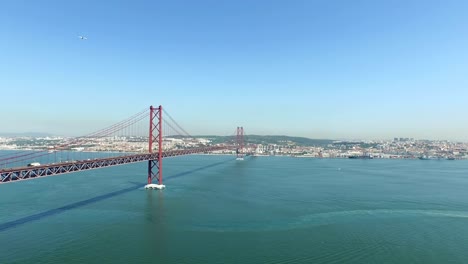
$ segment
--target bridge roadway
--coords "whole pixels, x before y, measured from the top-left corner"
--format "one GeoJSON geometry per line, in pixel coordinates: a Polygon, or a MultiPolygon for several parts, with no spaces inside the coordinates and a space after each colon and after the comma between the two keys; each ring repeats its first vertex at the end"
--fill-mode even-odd
{"type": "MultiPolygon", "coordinates": [[[[152,160],[157,160],[159,155],[158,151],[153,153],[138,154],[113,157],[109,158],[91,159],[42,165],[31,167],[21,167],[5,169],[0,169],[0,184],[5,183],[39,178],[49,176],[53,176],[68,173],[101,168],[152,160]]],[[[221,146],[214,146],[204,147],[182,150],[162,151],[162,158],[201,153],[226,149],[235,149],[236,147],[232,145],[225,145],[221,146]]]]}

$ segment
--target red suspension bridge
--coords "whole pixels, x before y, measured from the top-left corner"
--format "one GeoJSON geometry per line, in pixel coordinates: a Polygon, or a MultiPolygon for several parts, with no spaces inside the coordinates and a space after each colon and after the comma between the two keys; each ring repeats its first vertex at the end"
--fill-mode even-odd
{"type": "Polygon", "coordinates": [[[81,137],[67,139],[57,138],[44,138],[34,142],[35,149],[17,150],[0,155],[0,184],[4,183],[34,179],[88,170],[140,162],[148,162],[147,175],[147,184],[155,182],[161,186],[163,182],[163,158],[200,153],[206,153],[224,151],[230,153],[236,153],[238,159],[243,159],[244,153],[244,127],[238,127],[232,139],[222,143],[216,143],[195,138],[188,133],[160,106],[155,108],[151,107],[140,112],[122,121],[98,131],[81,137]]]}

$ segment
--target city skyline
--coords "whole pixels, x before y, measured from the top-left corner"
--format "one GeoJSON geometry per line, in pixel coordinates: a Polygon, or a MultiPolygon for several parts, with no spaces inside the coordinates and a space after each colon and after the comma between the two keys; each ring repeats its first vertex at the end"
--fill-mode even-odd
{"type": "MultiPolygon", "coordinates": [[[[399,141],[403,142],[408,141],[421,141],[444,142],[451,142],[468,143],[468,141],[444,139],[445,138],[436,139],[424,138],[402,137],[380,138],[313,138],[304,136],[290,135],[280,135],[266,134],[262,135],[256,134],[244,134],[248,138],[249,136],[262,137],[276,137],[297,138],[315,140],[325,140],[339,142],[341,141],[346,142],[378,142],[399,141]]],[[[30,138],[74,138],[78,138],[86,135],[74,135],[56,134],[45,132],[16,132],[4,133],[0,131],[0,139],[30,138]]],[[[179,135],[175,134],[173,135],[165,135],[162,137],[167,138],[179,137],[184,138],[198,138],[221,137],[235,137],[235,134],[227,135],[205,134],[179,135]]],[[[135,135],[135,137],[140,137],[147,138],[147,135],[135,135]]]]}
{"type": "Polygon", "coordinates": [[[109,1],[64,3],[55,1],[21,3],[17,1],[6,1],[0,11],[0,34],[7,39],[0,42],[0,84],[2,101],[0,108],[1,133],[42,132],[70,136],[83,135],[119,121],[150,105],[162,104],[192,135],[229,135],[237,126],[244,125],[248,134],[297,136],[328,139],[391,139],[395,137],[468,141],[468,128],[462,114],[468,111],[464,98],[468,97],[466,74],[468,70],[468,19],[465,15],[468,3],[461,1],[410,1],[363,1],[356,3],[341,1],[295,1],[284,5],[281,1],[239,1],[233,2],[201,1],[158,1],[120,2],[116,5],[109,1]],[[81,40],[77,36],[85,36],[88,40],[81,40]]]}

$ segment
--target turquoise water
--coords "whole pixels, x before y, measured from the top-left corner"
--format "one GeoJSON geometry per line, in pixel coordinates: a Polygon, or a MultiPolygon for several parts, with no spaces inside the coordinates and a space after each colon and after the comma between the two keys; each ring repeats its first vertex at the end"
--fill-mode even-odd
{"type": "Polygon", "coordinates": [[[162,191],[149,191],[141,188],[145,182],[146,164],[142,163],[21,182],[0,185],[0,263],[283,263],[468,263],[468,161],[460,161],[312,159],[281,157],[253,157],[237,162],[232,156],[186,156],[165,159],[164,168],[166,189],[162,191]]]}

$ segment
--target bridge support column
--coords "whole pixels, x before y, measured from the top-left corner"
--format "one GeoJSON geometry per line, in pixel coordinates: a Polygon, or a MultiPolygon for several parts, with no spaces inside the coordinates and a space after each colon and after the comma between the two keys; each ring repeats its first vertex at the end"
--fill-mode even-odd
{"type": "Polygon", "coordinates": [[[237,127],[237,135],[236,139],[237,143],[237,152],[236,150],[237,158],[238,160],[242,160],[244,155],[244,132],[243,127],[237,127]]]}
{"type": "Polygon", "coordinates": [[[162,105],[155,109],[152,105],[150,108],[150,118],[149,141],[149,153],[153,153],[153,143],[158,142],[158,153],[157,158],[148,161],[148,185],[152,184],[154,178],[159,186],[163,184],[162,164],[163,156],[162,158],[163,148],[163,144],[162,140],[163,136],[162,125],[162,110],[163,112],[162,105]]]}

